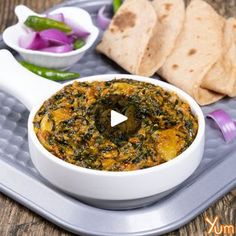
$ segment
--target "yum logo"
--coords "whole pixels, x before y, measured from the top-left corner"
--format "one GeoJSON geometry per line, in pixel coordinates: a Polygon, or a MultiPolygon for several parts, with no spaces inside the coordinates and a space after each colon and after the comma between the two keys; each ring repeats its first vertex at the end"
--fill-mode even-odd
{"type": "Polygon", "coordinates": [[[205,218],[206,222],[208,223],[210,227],[207,233],[209,234],[222,235],[229,235],[227,234],[231,235],[235,233],[236,231],[235,227],[233,226],[235,225],[226,225],[220,224],[222,225],[217,226],[217,222],[219,221],[219,217],[217,217],[219,216],[215,217],[213,223],[209,218],[205,218]]]}

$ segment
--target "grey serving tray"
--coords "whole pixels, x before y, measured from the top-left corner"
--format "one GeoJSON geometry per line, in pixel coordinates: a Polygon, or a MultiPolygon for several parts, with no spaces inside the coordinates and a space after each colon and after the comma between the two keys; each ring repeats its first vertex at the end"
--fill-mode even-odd
{"type": "MultiPolygon", "coordinates": [[[[185,224],[202,212],[214,202],[236,186],[236,141],[226,144],[223,139],[220,132],[214,126],[213,122],[207,119],[206,134],[206,144],[204,157],[199,167],[191,177],[170,194],[152,205],[134,210],[118,211],[104,210],[87,205],[73,198],[58,190],[47,182],[38,174],[31,161],[28,149],[27,134],[27,119],[29,112],[21,103],[11,96],[0,90],[0,191],[52,222],[71,232],[82,235],[133,235],[160,235],[176,229],[185,224]]],[[[123,73],[123,70],[106,58],[98,54],[92,49],[88,54],[76,65],[71,69],[80,72],[82,76],[111,73],[123,73]]],[[[95,20],[98,9],[105,4],[112,2],[108,0],[89,1],[76,1],[72,0],[61,4],[55,7],[66,6],[79,6],[89,11],[95,20]]],[[[204,107],[203,110],[205,114],[217,108],[225,109],[228,112],[236,119],[236,99],[225,99],[213,105],[204,107]]],[[[7,48],[1,40],[0,40],[0,48],[7,48]]],[[[3,61],[0,65],[4,65],[3,61]]]]}

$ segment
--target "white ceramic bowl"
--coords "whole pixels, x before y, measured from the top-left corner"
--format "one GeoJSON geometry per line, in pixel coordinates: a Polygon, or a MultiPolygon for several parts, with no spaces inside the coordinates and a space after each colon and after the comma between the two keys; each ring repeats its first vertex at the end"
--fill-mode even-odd
{"type": "Polygon", "coordinates": [[[0,63],[4,65],[0,71],[0,86],[15,96],[31,110],[28,122],[28,130],[29,146],[32,160],[35,166],[43,177],[59,188],[79,198],[89,198],[108,201],[112,200],[117,201],[131,200],[145,198],[159,194],[174,188],[188,178],[195,170],[198,166],[202,158],[204,150],[205,120],[202,112],[199,106],[191,97],[181,90],[171,85],[161,81],[149,78],[132,75],[126,75],[122,74],[114,75],[98,75],[81,79],[78,81],[106,81],[115,79],[124,78],[147,82],[160,86],[166,90],[175,92],[181,98],[190,104],[193,113],[197,116],[199,126],[197,135],[193,143],[181,154],[174,159],[161,165],[141,170],[122,172],[113,172],[93,170],[84,168],[70,164],[56,157],[46,150],[39,142],[33,129],[33,120],[36,113],[42,104],[42,102],[51,96],[56,91],[63,87],[60,84],[43,79],[27,71],[16,63],[13,57],[5,49],[0,52],[0,63]],[[12,68],[9,75],[9,68],[12,68]]]}
{"type": "Polygon", "coordinates": [[[63,13],[66,18],[72,21],[76,22],[90,33],[86,40],[86,44],[82,48],[69,52],[63,53],[59,53],[43,52],[21,48],[19,45],[19,37],[23,35],[27,34],[27,29],[24,25],[24,21],[26,20],[29,15],[34,15],[43,16],[45,15],[40,15],[32,11],[24,5],[20,5],[15,8],[15,12],[18,18],[18,22],[17,24],[7,28],[3,33],[3,39],[6,44],[10,47],[17,51],[22,57],[26,61],[33,64],[44,67],[48,68],[61,69],[66,69],[70,67],[81,59],[85,53],[94,43],[98,37],[99,31],[93,24],[92,20],[88,12],[80,8],[70,7],[65,7],[57,9],[50,13],[63,13]]]}

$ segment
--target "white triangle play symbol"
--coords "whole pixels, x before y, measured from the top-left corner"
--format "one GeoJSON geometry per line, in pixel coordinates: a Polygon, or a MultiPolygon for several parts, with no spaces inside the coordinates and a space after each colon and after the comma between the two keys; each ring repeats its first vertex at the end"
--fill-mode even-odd
{"type": "Polygon", "coordinates": [[[127,120],[128,118],[125,116],[113,110],[111,110],[111,127],[113,127],[127,120]]]}

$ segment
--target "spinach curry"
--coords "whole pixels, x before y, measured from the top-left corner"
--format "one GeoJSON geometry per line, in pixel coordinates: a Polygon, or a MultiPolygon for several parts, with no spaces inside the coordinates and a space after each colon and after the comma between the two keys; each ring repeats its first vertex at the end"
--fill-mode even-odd
{"type": "Polygon", "coordinates": [[[72,164],[87,168],[100,170],[115,171],[128,171],[142,169],[158,165],[174,158],[188,148],[195,138],[198,128],[197,119],[192,113],[189,105],[183,101],[174,93],[165,91],[160,87],[152,84],[126,79],[103,82],[76,82],[66,86],[45,102],[37,113],[34,119],[34,126],[35,132],[40,142],[46,149],[57,157],[72,164]],[[110,127],[110,110],[114,110],[127,116],[128,120],[114,127],[110,127]]]}

